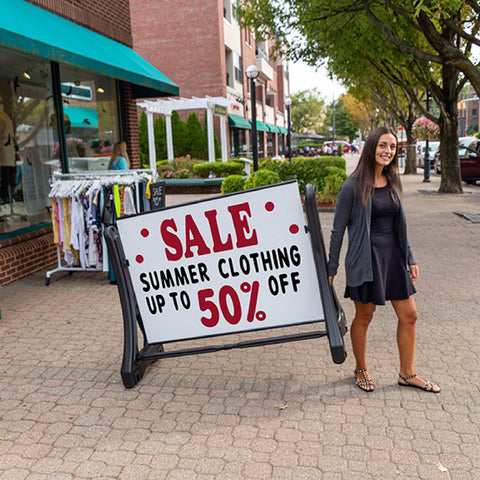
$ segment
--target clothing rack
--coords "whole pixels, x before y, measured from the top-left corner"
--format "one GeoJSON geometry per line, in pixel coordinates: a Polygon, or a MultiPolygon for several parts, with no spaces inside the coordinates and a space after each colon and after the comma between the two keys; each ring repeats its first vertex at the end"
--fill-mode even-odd
{"type": "MultiPolygon", "coordinates": [[[[139,183],[144,180],[155,180],[156,176],[156,172],[151,169],[133,169],[131,170],[115,170],[66,173],[54,172],[51,181],[51,189],[49,197],[66,198],[70,197],[77,190],[94,186],[105,187],[116,185],[130,186],[135,185],[135,209],[140,212],[140,202],[139,183]]],[[[46,272],[46,278],[45,282],[47,286],[50,284],[51,277],[55,272],[66,271],[72,273],[76,271],[92,271],[97,272],[101,271],[108,272],[108,252],[104,236],[104,228],[102,228],[102,252],[103,256],[101,265],[92,266],[75,266],[66,264],[62,260],[62,256],[61,245],[57,245],[57,267],[46,272]]],[[[99,205],[100,211],[103,211],[105,202],[104,195],[104,188],[100,188],[100,201],[99,205]]]]}

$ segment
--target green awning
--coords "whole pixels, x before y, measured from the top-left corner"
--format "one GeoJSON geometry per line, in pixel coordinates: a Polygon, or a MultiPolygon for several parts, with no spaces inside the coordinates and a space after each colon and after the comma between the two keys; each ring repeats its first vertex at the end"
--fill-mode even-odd
{"type": "Polygon", "coordinates": [[[276,126],[272,124],[267,123],[266,126],[267,126],[269,131],[273,133],[278,133],[280,132],[279,127],[276,126]]]}
{"type": "Polygon", "coordinates": [[[234,114],[228,114],[228,119],[229,127],[244,129],[251,129],[251,125],[249,121],[242,117],[234,114]]]}
{"type": "Polygon", "coordinates": [[[71,65],[131,83],[134,96],[138,98],[144,98],[164,96],[176,96],[180,93],[178,86],[151,65],[132,49],[120,43],[22,0],[11,0],[2,3],[2,14],[0,18],[0,46],[22,52],[67,65],[71,65]]]}
{"type": "Polygon", "coordinates": [[[97,110],[82,108],[72,107],[68,106],[64,106],[63,109],[64,113],[70,121],[71,127],[78,128],[98,128],[98,119],[97,110]]]}
{"type": "MultiPolygon", "coordinates": [[[[269,131],[267,125],[262,122],[258,120],[257,119],[256,124],[257,131],[269,131]]],[[[249,120],[249,124],[252,125],[251,120],[249,120]]]]}
{"type": "Polygon", "coordinates": [[[288,134],[288,129],[284,127],[278,126],[280,127],[276,127],[279,129],[279,133],[286,134],[288,134]]]}

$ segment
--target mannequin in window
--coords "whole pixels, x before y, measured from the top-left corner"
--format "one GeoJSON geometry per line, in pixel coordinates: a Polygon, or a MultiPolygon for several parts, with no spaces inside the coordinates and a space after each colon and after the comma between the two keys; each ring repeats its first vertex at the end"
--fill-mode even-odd
{"type": "Polygon", "coordinates": [[[16,173],[15,139],[14,132],[13,123],[9,116],[3,111],[3,105],[0,98],[0,156],[1,178],[1,185],[0,192],[2,204],[10,202],[9,187],[13,189],[13,185],[16,173]]]}

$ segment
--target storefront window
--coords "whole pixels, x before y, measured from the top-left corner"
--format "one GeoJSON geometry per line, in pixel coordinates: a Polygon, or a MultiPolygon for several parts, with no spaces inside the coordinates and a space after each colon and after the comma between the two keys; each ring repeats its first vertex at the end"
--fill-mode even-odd
{"type": "Polygon", "coordinates": [[[1,184],[0,225],[0,238],[6,234],[50,221],[49,177],[58,162],[54,160],[54,130],[51,116],[53,109],[50,63],[35,58],[0,49],[0,180],[1,184]]]}
{"type": "Polygon", "coordinates": [[[244,129],[230,128],[230,157],[236,157],[243,156],[247,154],[246,134],[244,129]]]}
{"type": "MultiPolygon", "coordinates": [[[[67,147],[69,172],[106,170],[111,156],[113,145],[119,139],[119,118],[117,106],[117,100],[116,83],[114,79],[104,77],[69,67],[60,66],[61,87],[67,147]]],[[[60,157],[58,141],[55,146],[55,156],[60,157]]]]}

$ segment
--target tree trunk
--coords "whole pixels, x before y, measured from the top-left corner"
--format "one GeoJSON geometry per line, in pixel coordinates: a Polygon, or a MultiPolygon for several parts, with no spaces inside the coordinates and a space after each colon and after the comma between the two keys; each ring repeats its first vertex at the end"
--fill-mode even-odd
{"type": "Polygon", "coordinates": [[[404,174],[417,174],[417,158],[415,146],[415,140],[412,134],[411,125],[408,126],[410,127],[406,129],[407,140],[407,144],[406,161],[404,174]]]}
{"type": "Polygon", "coordinates": [[[458,100],[457,83],[458,71],[453,67],[448,65],[444,65],[442,70],[443,82],[442,92],[444,97],[440,111],[439,124],[440,142],[441,180],[439,192],[444,193],[463,193],[463,191],[458,153],[458,113],[457,104],[458,100]]]}

